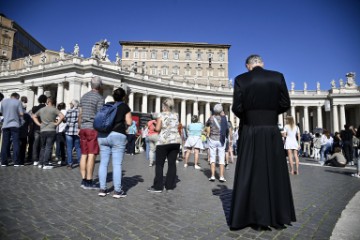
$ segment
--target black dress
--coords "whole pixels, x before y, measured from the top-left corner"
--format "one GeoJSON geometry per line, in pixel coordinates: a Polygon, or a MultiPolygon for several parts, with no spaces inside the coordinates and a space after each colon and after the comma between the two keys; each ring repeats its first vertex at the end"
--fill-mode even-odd
{"type": "Polygon", "coordinates": [[[240,122],[238,146],[238,157],[236,166],[231,209],[229,222],[231,230],[241,229],[253,225],[280,227],[296,220],[289,174],[281,134],[278,127],[278,114],[285,112],[290,106],[290,99],[284,78],[282,73],[266,70],[260,67],[256,67],[251,71],[238,76],[235,80],[234,100],[232,109],[236,116],[240,117],[240,122]]]}

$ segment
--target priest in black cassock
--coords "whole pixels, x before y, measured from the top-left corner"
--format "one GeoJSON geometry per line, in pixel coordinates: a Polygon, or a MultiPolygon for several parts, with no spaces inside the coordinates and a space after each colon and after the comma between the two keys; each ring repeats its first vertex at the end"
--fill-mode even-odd
{"type": "Polygon", "coordinates": [[[291,187],[282,137],[278,127],[278,115],[287,111],[290,107],[290,100],[284,76],[278,72],[264,69],[264,64],[260,55],[250,55],[246,61],[246,67],[249,71],[236,77],[235,81],[232,112],[240,119],[237,160],[235,173],[230,216],[230,230],[236,230],[251,227],[257,230],[269,230],[271,226],[276,229],[282,229],[296,220],[291,187]]]}

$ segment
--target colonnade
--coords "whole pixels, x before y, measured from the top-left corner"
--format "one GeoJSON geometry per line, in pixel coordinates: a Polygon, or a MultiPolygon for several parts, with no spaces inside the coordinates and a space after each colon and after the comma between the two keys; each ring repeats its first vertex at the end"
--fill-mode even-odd
{"type": "MultiPolygon", "coordinates": [[[[174,99],[175,104],[174,109],[179,115],[180,122],[184,125],[188,125],[191,121],[192,115],[197,115],[200,122],[205,123],[211,114],[211,110],[216,103],[221,102],[225,113],[234,126],[238,125],[239,121],[231,110],[232,108],[231,98],[223,100],[215,96],[210,96],[211,93],[194,95],[187,93],[173,91],[169,90],[166,94],[160,90],[154,89],[149,90],[133,88],[129,86],[130,92],[128,96],[129,102],[129,106],[133,111],[146,113],[161,112],[161,104],[164,99],[170,96],[174,99]]],[[[352,122],[358,124],[360,121],[360,105],[352,103],[340,103],[333,101],[330,108],[325,108],[325,103],[318,103],[311,105],[308,100],[306,103],[296,100],[292,102],[290,110],[286,113],[279,115],[278,121],[280,125],[285,126],[285,118],[288,114],[294,117],[295,123],[299,124],[302,132],[307,131],[311,132],[316,128],[325,128],[333,132],[341,131],[346,123],[352,122]]],[[[40,85],[36,87],[28,87],[25,92],[28,97],[29,104],[28,105],[30,110],[31,105],[37,105],[37,98],[42,94],[50,94],[56,96],[57,103],[64,102],[67,104],[73,99],[80,99],[80,97],[91,89],[89,82],[83,82],[79,80],[68,79],[65,81],[48,84],[40,85]]],[[[111,94],[112,90],[118,87],[108,82],[104,87],[104,97],[111,94]]]]}
{"type": "MultiPolygon", "coordinates": [[[[70,81],[68,82],[61,82],[49,85],[40,85],[36,88],[31,88],[27,94],[29,101],[33,105],[37,105],[37,97],[43,94],[56,95],[56,103],[64,102],[67,104],[73,99],[78,99],[79,101],[82,95],[91,90],[90,84],[77,81],[70,81]]],[[[179,115],[180,122],[184,125],[191,123],[191,117],[196,114],[199,118],[199,122],[204,124],[211,115],[211,108],[219,102],[215,100],[211,101],[198,99],[199,98],[182,98],[180,92],[177,97],[175,92],[174,94],[174,109],[179,115]]],[[[128,95],[128,104],[131,110],[144,113],[161,112],[161,106],[162,102],[166,97],[156,93],[149,93],[132,90],[130,87],[130,92],[128,95]]],[[[232,106],[231,103],[222,103],[225,113],[233,124],[238,124],[238,121],[231,110],[232,106]]],[[[106,85],[104,88],[104,97],[111,94],[112,90],[117,88],[117,86],[106,85]]],[[[28,107],[32,107],[30,103],[28,107]]]]}
{"type": "MultiPolygon", "coordinates": [[[[204,123],[204,124],[211,115],[211,110],[214,105],[219,102],[214,101],[210,101],[194,99],[182,98],[180,94],[179,96],[173,97],[174,101],[174,109],[179,115],[179,120],[183,125],[187,125],[191,122],[191,118],[193,115],[197,115],[199,119],[199,122],[204,123]]],[[[151,112],[159,113],[161,110],[161,102],[167,97],[162,97],[159,95],[154,95],[146,93],[136,92],[131,91],[129,95],[128,94],[129,100],[128,105],[133,111],[137,111],[145,113],[153,113],[151,112]]],[[[235,116],[231,110],[232,106],[230,103],[222,103],[224,111],[228,118],[233,124],[238,123],[235,116]]]]}
{"type": "MultiPolygon", "coordinates": [[[[324,105],[311,106],[307,105],[292,105],[290,111],[286,115],[290,115],[294,117],[295,122],[301,126],[302,131],[306,131],[311,132],[316,128],[325,128],[333,132],[338,132],[343,129],[344,125],[348,123],[346,119],[346,111],[345,113],[346,106],[350,106],[352,105],[338,104],[332,104],[332,108],[325,110],[324,105]],[[313,118],[312,122],[309,121],[313,118]]],[[[284,125],[284,115],[279,115],[279,123],[284,125]]],[[[355,116],[355,121],[359,121],[359,116],[355,116]]]]}

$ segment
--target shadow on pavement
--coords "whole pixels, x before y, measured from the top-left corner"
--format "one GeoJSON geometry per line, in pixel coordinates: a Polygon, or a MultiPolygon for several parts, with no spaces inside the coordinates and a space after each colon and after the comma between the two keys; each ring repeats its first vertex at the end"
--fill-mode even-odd
{"type": "Polygon", "coordinates": [[[351,176],[355,171],[356,173],[356,171],[348,169],[340,168],[336,168],[334,167],[330,169],[326,169],[325,172],[334,173],[343,175],[347,175],[351,177],[351,176]]]}
{"type": "Polygon", "coordinates": [[[232,190],[230,189],[225,185],[217,185],[218,188],[216,188],[212,189],[212,193],[214,196],[218,196],[220,199],[221,200],[224,213],[227,223],[228,227],[229,226],[230,214],[231,203],[232,197],[232,190]]]}

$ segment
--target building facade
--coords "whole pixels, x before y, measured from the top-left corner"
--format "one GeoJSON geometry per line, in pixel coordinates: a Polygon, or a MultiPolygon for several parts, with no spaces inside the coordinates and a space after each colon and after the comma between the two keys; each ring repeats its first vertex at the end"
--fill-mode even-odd
{"type": "MultiPolygon", "coordinates": [[[[192,115],[198,115],[201,122],[205,122],[210,116],[212,107],[217,103],[222,103],[226,114],[231,121],[237,125],[239,121],[231,111],[233,90],[232,86],[226,87],[213,85],[205,83],[178,81],[160,76],[155,76],[126,69],[121,66],[120,61],[112,62],[95,58],[82,58],[71,54],[65,55],[61,52],[47,50],[43,53],[31,56],[31,63],[28,58],[18,59],[10,62],[9,67],[2,68],[0,74],[0,91],[8,98],[12,92],[17,92],[21,95],[27,96],[29,110],[33,105],[37,105],[37,97],[42,94],[50,95],[56,98],[57,102],[64,102],[68,105],[72,99],[79,99],[85,93],[90,90],[90,79],[94,76],[100,76],[104,83],[103,97],[111,95],[113,90],[120,86],[126,89],[129,94],[129,105],[132,110],[145,113],[160,112],[162,99],[169,97],[175,99],[175,109],[179,114],[181,122],[185,125],[190,123],[192,115]]],[[[329,129],[333,132],[341,130],[346,122],[357,127],[360,123],[360,91],[355,82],[355,77],[354,73],[349,73],[345,84],[341,79],[339,87],[332,81],[330,90],[320,90],[319,84],[317,90],[295,90],[293,85],[289,91],[291,99],[291,109],[286,113],[279,116],[279,124],[283,125],[285,117],[289,115],[294,116],[302,131],[313,131],[316,127],[329,129]]]]}
{"type": "MultiPolygon", "coordinates": [[[[190,123],[192,115],[198,115],[200,122],[204,123],[210,117],[212,107],[219,102],[223,104],[225,113],[234,124],[238,126],[239,121],[231,111],[232,106],[233,90],[228,77],[228,52],[231,45],[221,44],[170,42],[149,42],[119,41],[122,48],[122,59],[117,53],[115,62],[110,61],[107,54],[107,50],[110,44],[106,39],[95,43],[92,49],[90,58],[79,57],[79,46],[75,44],[73,53],[66,53],[62,47],[59,51],[46,50],[40,43],[13,21],[0,14],[0,32],[1,36],[0,55],[0,91],[8,98],[14,91],[28,98],[28,109],[37,104],[37,98],[42,94],[55,97],[57,103],[64,102],[68,105],[72,99],[80,99],[82,95],[90,90],[90,80],[94,75],[102,78],[104,83],[103,96],[111,95],[113,90],[121,86],[126,90],[129,96],[129,106],[134,111],[146,113],[161,111],[161,103],[164,98],[171,98],[175,100],[175,111],[179,113],[181,124],[186,125],[190,123]]],[[[295,90],[295,86],[292,82],[289,92],[291,100],[291,108],[287,113],[279,115],[279,124],[284,126],[284,120],[287,115],[292,115],[302,131],[312,131],[316,128],[325,128],[335,132],[341,130],[345,123],[356,126],[360,126],[360,90],[355,81],[355,73],[348,73],[346,82],[340,79],[338,85],[332,80],[330,90],[321,90],[318,82],[316,90],[308,90],[305,82],[303,90],[295,90]]]]}
{"type": "Polygon", "coordinates": [[[1,36],[0,47],[0,60],[3,62],[10,60],[13,60],[45,51],[45,47],[40,43],[20,26],[16,22],[9,19],[4,15],[0,13],[0,32],[1,36]]]}
{"type": "Polygon", "coordinates": [[[122,48],[122,66],[124,70],[152,76],[159,76],[165,79],[171,79],[175,81],[190,83],[209,84],[209,85],[226,87],[229,85],[228,70],[228,52],[231,45],[219,44],[197,43],[175,42],[160,42],[138,41],[119,41],[122,48]]]}

